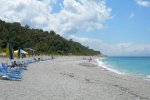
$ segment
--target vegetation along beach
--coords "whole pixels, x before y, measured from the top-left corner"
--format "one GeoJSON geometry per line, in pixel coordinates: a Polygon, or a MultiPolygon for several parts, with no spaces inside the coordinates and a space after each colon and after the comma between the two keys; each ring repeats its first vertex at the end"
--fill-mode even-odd
{"type": "Polygon", "coordinates": [[[150,100],[150,42],[149,38],[150,36],[150,1],[148,0],[102,0],[0,0],[0,68],[0,100],[150,100]]]}

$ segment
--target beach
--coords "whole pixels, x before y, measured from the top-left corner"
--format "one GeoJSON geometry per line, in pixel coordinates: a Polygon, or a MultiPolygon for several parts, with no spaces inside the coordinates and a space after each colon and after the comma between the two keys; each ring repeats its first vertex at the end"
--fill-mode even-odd
{"type": "MultiPolygon", "coordinates": [[[[83,56],[67,56],[59,57],[59,56],[52,60],[42,61],[31,64],[28,66],[28,70],[23,72],[23,79],[20,81],[18,81],[0,80],[0,100],[150,100],[150,81],[145,79],[141,77],[124,75],[120,75],[109,71],[97,65],[95,61],[83,60],[83,56]]],[[[92,59],[96,59],[98,57],[92,57],[92,59]]],[[[87,58],[91,58],[89,57],[84,57],[87,58]]]]}

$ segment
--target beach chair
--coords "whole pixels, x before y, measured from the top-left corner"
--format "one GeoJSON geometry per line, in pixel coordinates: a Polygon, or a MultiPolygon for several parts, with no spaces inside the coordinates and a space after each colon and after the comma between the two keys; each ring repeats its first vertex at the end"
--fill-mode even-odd
{"type": "Polygon", "coordinates": [[[2,64],[3,70],[7,71],[8,67],[9,66],[6,66],[3,62],[2,64]]]}
{"type": "Polygon", "coordinates": [[[5,71],[9,73],[15,73],[15,72],[19,74],[19,73],[23,72],[21,71],[23,70],[18,67],[12,67],[7,65],[3,63],[2,62],[2,66],[5,71]]]}
{"type": "Polygon", "coordinates": [[[3,63],[2,64],[2,68],[0,68],[1,72],[1,79],[9,80],[10,79],[21,79],[22,77],[21,72],[20,74],[20,69],[17,71],[15,68],[14,72],[11,68],[9,72],[8,70],[8,67],[10,66],[8,66],[3,63]]]}
{"type": "Polygon", "coordinates": [[[8,78],[13,79],[11,78],[15,79],[13,78],[18,79],[22,79],[22,75],[21,74],[17,74],[9,73],[7,74],[8,78]]]}
{"type": "Polygon", "coordinates": [[[0,70],[1,70],[0,74],[1,72],[0,78],[3,79],[9,79],[7,75],[6,74],[6,70],[4,70],[1,66],[0,70]]]}
{"type": "Polygon", "coordinates": [[[0,67],[0,78],[2,75],[2,71],[3,71],[2,67],[0,67]]]}

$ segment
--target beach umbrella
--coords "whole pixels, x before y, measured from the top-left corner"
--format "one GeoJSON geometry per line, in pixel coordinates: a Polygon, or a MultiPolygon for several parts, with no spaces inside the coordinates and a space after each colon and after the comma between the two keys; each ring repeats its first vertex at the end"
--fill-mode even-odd
{"type": "Polygon", "coordinates": [[[21,48],[19,46],[18,51],[18,57],[19,59],[21,54],[20,53],[21,48]]]}
{"type": "Polygon", "coordinates": [[[18,55],[17,56],[19,59],[20,57],[20,55],[23,54],[28,55],[28,52],[25,51],[20,48],[17,48],[19,49],[13,52],[18,55]]]}
{"type": "Polygon", "coordinates": [[[8,40],[6,50],[6,57],[10,59],[13,59],[13,49],[11,44],[8,40]]]}
{"type": "Polygon", "coordinates": [[[29,53],[21,49],[20,52],[22,54],[26,54],[27,55],[29,53]]]}

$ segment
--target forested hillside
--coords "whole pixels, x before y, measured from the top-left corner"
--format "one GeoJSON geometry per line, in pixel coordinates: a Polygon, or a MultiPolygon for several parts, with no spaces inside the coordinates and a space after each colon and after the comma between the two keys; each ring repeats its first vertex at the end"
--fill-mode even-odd
{"type": "Polygon", "coordinates": [[[4,21],[0,20],[0,49],[3,50],[6,48],[6,43],[8,39],[9,39],[13,46],[13,47],[15,50],[19,48],[17,47],[26,48],[32,48],[36,50],[40,53],[55,54],[61,54],[66,55],[70,54],[75,55],[96,55],[101,53],[99,51],[95,51],[84,46],[77,42],[72,41],[71,39],[69,40],[66,39],[57,34],[53,31],[47,32],[49,31],[44,31],[40,29],[31,29],[27,24],[25,27],[21,26],[21,24],[17,22],[13,23],[7,23],[4,21]]]}

